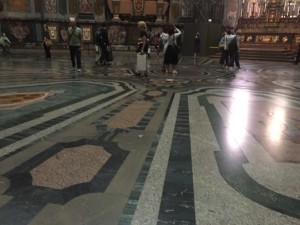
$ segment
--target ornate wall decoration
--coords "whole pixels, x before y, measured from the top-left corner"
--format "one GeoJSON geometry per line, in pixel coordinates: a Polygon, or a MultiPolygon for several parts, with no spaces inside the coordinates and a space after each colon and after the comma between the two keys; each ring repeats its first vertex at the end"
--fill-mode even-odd
{"type": "Polygon", "coordinates": [[[50,39],[57,40],[58,37],[57,32],[57,26],[55,25],[48,25],[48,30],[50,37],[50,39]]]}
{"type": "Polygon", "coordinates": [[[18,24],[13,24],[9,25],[9,30],[10,34],[16,38],[20,42],[21,42],[30,34],[30,30],[28,26],[27,28],[27,25],[20,23],[16,23],[18,24]]]}
{"type": "Polygon", "coordinates": [[[92,41],[92,27],[90,26],[81,26],[83,33],[83,41],[92,41]]]}
{"type": "Polygon", "coordinates": [[[23,1],[17,0],[9,0],[8,3],[8,11],[17,12],[28,12],[30,9],[30,4],[29,0],[21,0],[23,1]]]}
{"type": "Polygon", "coordinates": [[[66,27],[62,27],[60,33],[61,37],[63,41],[63,42],[67,42],[68,38],[68,34],[67,29],[66,27]]]}
{"type": "Polygon", "coordinates": [[[122,45],[126,43],[126,31],[124,26],[116,25],[115,25],[108,27],[108,31],[109,39],[112,44],[120,44],[122,45]]]}
{"type": "Polygon", "coordinates": [[[79,3],[79,12],[84,13],[93,13],[93,0],[80,0],[79,3]]]}
{"type": "Polygon", "coordinates": [[[143,11],[144,7],[144,1],[146,0],[133,0],[134,11],[136,15],[141,15],[143,11]]]}
{"type": "Polygon", "coordinates": [[[48,13],[56,13],[57,11],[57,0],[45,0],[45,12],[48,13]]]}
{"type": "Polygon", "coordinates": [[[95,14],[99,16],[103,15],[104,9],[104,4],[102,0],[96,0],[94,7],[95,14]]]}
{"type": "Polygon", "coordinates": [[[278,43],[279,41],[279,36],[277,35],[257,35],[256,37],[256,41],[254,42],[259,43],[278,43]]]}

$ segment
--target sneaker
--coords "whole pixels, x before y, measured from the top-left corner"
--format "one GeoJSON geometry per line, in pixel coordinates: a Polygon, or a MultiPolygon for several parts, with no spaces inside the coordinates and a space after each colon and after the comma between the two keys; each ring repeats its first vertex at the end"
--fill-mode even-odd
{"type": "Polygon", "coordinates": [[[79,68],[78,67],[77,72],[81,72],[81,69],[79,68]]]}
{"type": "Polygon", "coordinates": [[[76,71],[76,68],[74,67],[71,69],[74,71],[76,71]]]}
{"type": "Polygon", "coordinates": [[[178,74],[178,71],[174,70],[173,69],[172,74],[178,74]]]}

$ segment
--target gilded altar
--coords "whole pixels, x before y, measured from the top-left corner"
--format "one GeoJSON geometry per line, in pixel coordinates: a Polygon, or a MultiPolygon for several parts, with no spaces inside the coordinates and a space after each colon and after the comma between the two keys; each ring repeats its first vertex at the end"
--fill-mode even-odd
{"type": "Polygon", "coordinates": [[[296,9],[296,1],[274,0],[263,0],[265,1],[260,1],[261,5],[258,5],[262,8],[255,8],[255,2],[253,2],[253,8],[251,9],[250,16],[246,17],[242,15],[238,23],[238,27],[242,32],[242,43],[243,47],[253,48],[257,47],[262,48],[270,48],[293,49],[297,49],[298,44],[300,44],[300,18],[299,5],[296,9]],[[295,5],[290,5],[293,3],[295,5]]]}

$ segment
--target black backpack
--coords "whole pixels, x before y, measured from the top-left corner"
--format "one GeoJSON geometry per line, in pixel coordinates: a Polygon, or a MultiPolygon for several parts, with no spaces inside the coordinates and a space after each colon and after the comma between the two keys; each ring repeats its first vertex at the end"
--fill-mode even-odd
{"type": "Polygon", "coordinates": [[[238,49],[237,42],[237,40],[236,35],[228,44],[228,49],[229,51],[233,51],[238,49]]]}
{"type": "Polygon", "coordinates": [[[95,39],[95,43],[98,45],[102,45],[103,43],[103,35],[102,31],[98,30],[97,32],[96,30],[95,39]]]}

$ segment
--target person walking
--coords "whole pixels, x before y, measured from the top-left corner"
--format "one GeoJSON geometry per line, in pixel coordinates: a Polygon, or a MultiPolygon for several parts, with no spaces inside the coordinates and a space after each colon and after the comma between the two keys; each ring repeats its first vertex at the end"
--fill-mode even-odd
{"type": "Polygon", "coordinates": [[[196,56],[200,54],[200,34],[201,33],[197,32],[194,38],[194,59],[198,57],[196,56]]]}
{"type": "Polygon", "coordinates": [[[45,29],[44,32],[43,47],[44,47],[45,55],[47,59],[51,59],[51,54],[50,50],[52,46],[52,41],[51,41],[49,33],[47,29],[45,29]]]}
{"type": "Polygon", "coordinates": [[[82,29],[77,26],[75,18],[71,18],[70,23],[70,27],[68,27],[68,34],[69,46],[70,54],[72,65],[74,71],[81,72],[81,51],[83,50],[82,39],[82,29]],[[75,60],[76,58],[76,62],[75,60]]]}
{"type": "Polygon", "coordinates": [[[7,37],[5,33],[4,32],[1,36],[0,34],[0,45],[2,49],[4,54],[9,54],[10,52],[10,48],[11,42],[8,37],[7,37]]]}
{"type": "Polygon", "coordinates": [[[164,58],[165,72],[167,73],[171,73],[176,74],[179,72],[175,70],[175,68],[178,63],[178,55],[179,53],[176,39],[181,35],[181,31],[176,27],[174,25],[170,25],[172,26],[169,26],[168,32],[167,34],[163,36],[164,44],[165,42],[164,51],[164,58]]]}

